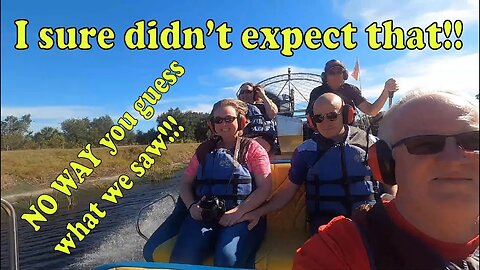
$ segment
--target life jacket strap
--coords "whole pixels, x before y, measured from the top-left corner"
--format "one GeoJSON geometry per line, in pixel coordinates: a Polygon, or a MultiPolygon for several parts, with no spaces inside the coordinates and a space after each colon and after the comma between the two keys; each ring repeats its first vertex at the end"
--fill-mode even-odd
{"type": "Polygon", "coordinates": [[[244,200],[250,195],[241,195],[238,194],[234,195],[214,195],[222,199],[227,200],[244,200]]]}
{"type": "Polygon", "coordinates": [[[194,184],[200,186],[205,185],[228,185],[249,184],[253,181],[250,179],[245,179],[233,178],[231,179],[200,179],[202,180],[197,179],[194,184]]]}
{"type": "MultiPolygon", "coordinates": [[[[307,194],[306,197],[307,200],[326,201],[334,201],[341,202],[347,199],[345,196],[337,196],[331,195],[333,196],[320,195],[316,196],[318,195],[307,194]]],[[[360,202],[364,201],[366,202],[375,200],[375,196],[372,194],[368,195],[350,195],[351,198],[353,202],[360,202]]]]}
{"type": "MultiPolygon", "coordinates": [[[[314,181],[306,181],[306,185],[317,185],[316,183],[318,182],[318,185],[334,184],[343,184],[344,179],[343,177],[335,179],[329,180],[320,180],[317,174],[316,176],[315,174],[314,181]]],[[[350,176],[348,177],[348,181],[350,184],[352,183],[368,181],[365,176],[350,176]]]]}

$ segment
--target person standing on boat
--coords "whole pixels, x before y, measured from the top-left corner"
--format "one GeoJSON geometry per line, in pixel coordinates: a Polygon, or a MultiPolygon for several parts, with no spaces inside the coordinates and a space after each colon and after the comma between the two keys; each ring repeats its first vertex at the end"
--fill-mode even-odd
{"type": "Polygon", "coordinates": [[[324,71],[321,75],[323,83],[322,85],[315,88],[311,91],[308,105],[306,111],[307,114],[312,112],[313,106],[316,99],[323,94],[329,92],[337,94],[343,99],[346,104],[358,109],[367,115],[372,116],[376,116],[387,100],[394,92],[398,90],[398,86],[395,79],[391,78],[386,81],[382,93],[374,103],[368,102],[364,96],[363,98],[361,91],[355,86],[344,82],[348,79],[348,73],[344,64],[338,60],[332,59],[325,64],[324,71]]]}
{"type": "Polygon", "coordinates": [[[319,225],[326,224],[334,217],[340,215],[349,216],[355,207],[367,202],[373,205],[376,201],[374,195],[378,182],[372,180],[370,169],[365,163],[365,156],[367,148],[367,138],[371,146],[376,137],[367,134],[362,130],[346,124],[353,115],[353,110],[348,104],[344,104],[340,97],[332,93],[326,93],[319,97],[314,104],[313,112],[309,117],[309,123],[317,130],[312,139],[307,140],[297,147],[292,156],[289,174],[289,181],[285,181],[277,192],[270,198],[268,202],[259,208],[245,215],[242,219],[250,221],[249,228],[254,228],[259,218],[271,212],[280,210],[290,201],[301,186],[305,184],[307,214],[310,225],[310,230],[312,234],[316,232],[319,225]]]}
{"type": "Polygon", "coordinates": [[[247,103],[248,109],[246,116],[249,122],[244,131],[244,136],[253,138],[270,153],[278,152],[277,132],[273,121],[278,112],[278,108],[272,100],[268,98],[263,87],[260,85],[255,85],[249,82],[246,82],[241,85],[237,94],[237,97],[241,100],[247,103]]]}
{"type": "Polygon", "coordinates": [[[297,250],[293,269],[479,269],[479,110],[478,103],[474,104],[469,100],[456,94],[441,92],[411,92],[404,97],[385,114],[379,128],[379,140],[369,150],[369,162],[372,166],[372,172],[385,182],[398,185],[398,191],[395,199],[384,203],[377,203],[373,208],[365,207],[354,216],[353,220],[343,217],[337,217],[325,226],[321,226],[318,233],[297,250]]]}
{"type": "Polygon", "coordinates": [[[209,127],[214,136],[200,145],[184,173],[180,186],[180,196],[189,212],[182,225],[170,258],[171,262],[194,264],[201,264],[212,251],[214,255],[214,265],[224,267],[255,268],[255,255],[265,235],[266,229],[266,218],[261,218],[259,225],[253,230],[248,230],[246,222],[240,222],[241,216],[261,205],[270,195],[272,189],[270,164],[268,155],[264,148],[254,140],[241,137],[241,133],[247,122],[245,116],[247,109],[246,103],[236,99],[224,99],[214,105],[209,118],[209,127]],[[213,202],[217,210],[223,207],[224,213],[219,211],[213,212],[204,206],[207,201],[213,202]]]}

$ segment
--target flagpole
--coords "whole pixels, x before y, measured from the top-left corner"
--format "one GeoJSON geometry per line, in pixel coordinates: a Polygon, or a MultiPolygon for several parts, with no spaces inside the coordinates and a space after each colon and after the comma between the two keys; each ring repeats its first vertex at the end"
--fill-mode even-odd
{"type": "MultiPolygon", "coordinates": [[[[361,76],[360,71],[358,77],[358,78],[360,90],[362,91],[363,89],[362,90],[361,80],[361,76]]],[[[359,60],[357,56],[357,60],[356,58],[358,65],[359,67],[359,60]]]]}
{"type": "MultiPolygon", "coordinates": [[[[353,69],[356,69],[358,73],[358,78],[360,91],[364,91],[362,89],[361,80],[361,76],[359,68],[359,60],[357,56],[356,61],[355,68],[353,69]]],[[[365,115],[363,115],[365,116],[360,118],[363,126],[363,129],[366,130],[368,125],[369,126],[370,126],[370,122],[365,115]]]]}
{"type": "Polygon", "coordinates": [[[359,87],[361,91],[363,90],[362,87],[361,81],[361,77],[359,74],[359,87]]]}

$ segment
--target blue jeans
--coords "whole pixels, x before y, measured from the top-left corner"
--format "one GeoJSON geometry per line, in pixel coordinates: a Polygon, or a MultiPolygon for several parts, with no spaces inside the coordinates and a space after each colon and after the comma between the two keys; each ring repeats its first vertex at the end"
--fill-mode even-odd
{"type": "Polygon", "coordinates": [[[177,202],[174,209],[172,213],[160,226],[152,235],[148,240],[144,247],[143,251],[143,255],[146,261],[153,262],[153,253],[156,247],[173,237],[179,233],[181,224],[183,223],[186,217],[189,213],[183,201],[178,196],[177,202]]]}
{"type": "Polygon", "coordinates": [[[178,263],[197,264],[201,264],[213,250],[214,256],[214,266],[226,267],[249,268],[255,268],[255,256],[265,236],[266,230],[266,220],[263,216],[257,225],[250,232],[247,227],[248,222],[239,223],[228,227],[224,227],[215,222],[207,222],[194,220],[190,215],[185,220],[181,228],[174,248],[171,255],[170,262],[178,263]]]}

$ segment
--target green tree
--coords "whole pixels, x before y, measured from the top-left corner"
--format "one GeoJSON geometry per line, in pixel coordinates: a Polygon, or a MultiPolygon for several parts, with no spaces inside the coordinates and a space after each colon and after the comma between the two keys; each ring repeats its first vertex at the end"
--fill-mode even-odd
{"type": "Polygon", "coordinates": [[[193,131],[188,138],[191,140],[195,141],[200,142],[206,139],[207,137],[208,126],[207,123],[209,114],[207,113],[206,113],[187,111],[186,113],[185,111],[186,118],[191,120],[190,125],[189,127],[193,127],[193,131]]]}
{"type": "Polygon", "coordinates": [[[194,131],[194,137],[197,142],[201,142],[207,139],[208,135],[207,136],[208,131],[208,127],[207,123],[208,119],[208,114],[207,117],[205,120],[198,121],[196,124],[194,131]]]}
{"type": "Polygon", "coordinates": [[[135,142],[138,144],[143,145],[147,144],[146,139],[146,133],[140,130],[137,130],[135,134],[135,142]]]}
{"type": "Polygon", "coordinates": [[[158,135],[159,133],[156,129],[152,128],[146,132],[143,132],[139,130],[138,129],[135,136],[135,140],[137,144],[144,145],[150,144],[158,135]]]}
{"type": "MultiPolygon", "coordinates": [[[[171,108],[166,112],[161,114],[157,118],[157,122],[158,126],[163,126],[163,120],[168,122],[167,117],[169,115],[173,116],[179,125],[182,125],[185,129],[181,136],[180,141],[188,142],[189,141],[196,141],[198,142],[204,140],[206,136],[208,128],[206,124],[207,119],[209,114],[205,113],[189,111],[183,112],[177,107],[176,109],[171,108]]],[[[174,126],[173,129],[177,129],[174,126]]]]}
{"type": "Polygon", "coordinates": [[[14,116],[8,116],[3,120],[1,122],[1,150],[11,150],[24,148],[28,143],[31,138],[31,133],[29,130],[30,125],[32,121],[31,118],[31,114],[22,115],[21,119],[14,116]]]}
{"type": "Polygon", "coordinates": [[[106,115],[96,118],[95,118],[90,122],[89,129],[89,138],[88,138],[91,143],[93,143],[98,146],[98,143],[103,136],[110,131],[111,127],[115,124],[114,123],[111,117],[107,115],[106,115]]]}
{"type": "Polygon", "coordinates": [[[36,144],[41,148],[64,148],[65,143],[65,139],[63,135],[58,129],[51,127],[44,127],[38,132],[33,135],[33,139],[36,144]]]}
{"type": "Polygon", "coordinates": [[[122,141],[118,142],[119,145],[132,145],[136,143],[136,133],[133,131],[131,131],[125,130],[125,135],[122,141]]]}
{"type": "MultiPolygon", "coordinates": [[[[65,120],[61,124],[61,128],[63,132],[66,142],[67,147],[81,147],[85,145],[90,142],[90,121],[88,118],[78,119],[72,119],[74,118],[65,120]]],[[[100,140],[100,138],[97,139],[100,140]]]]}

